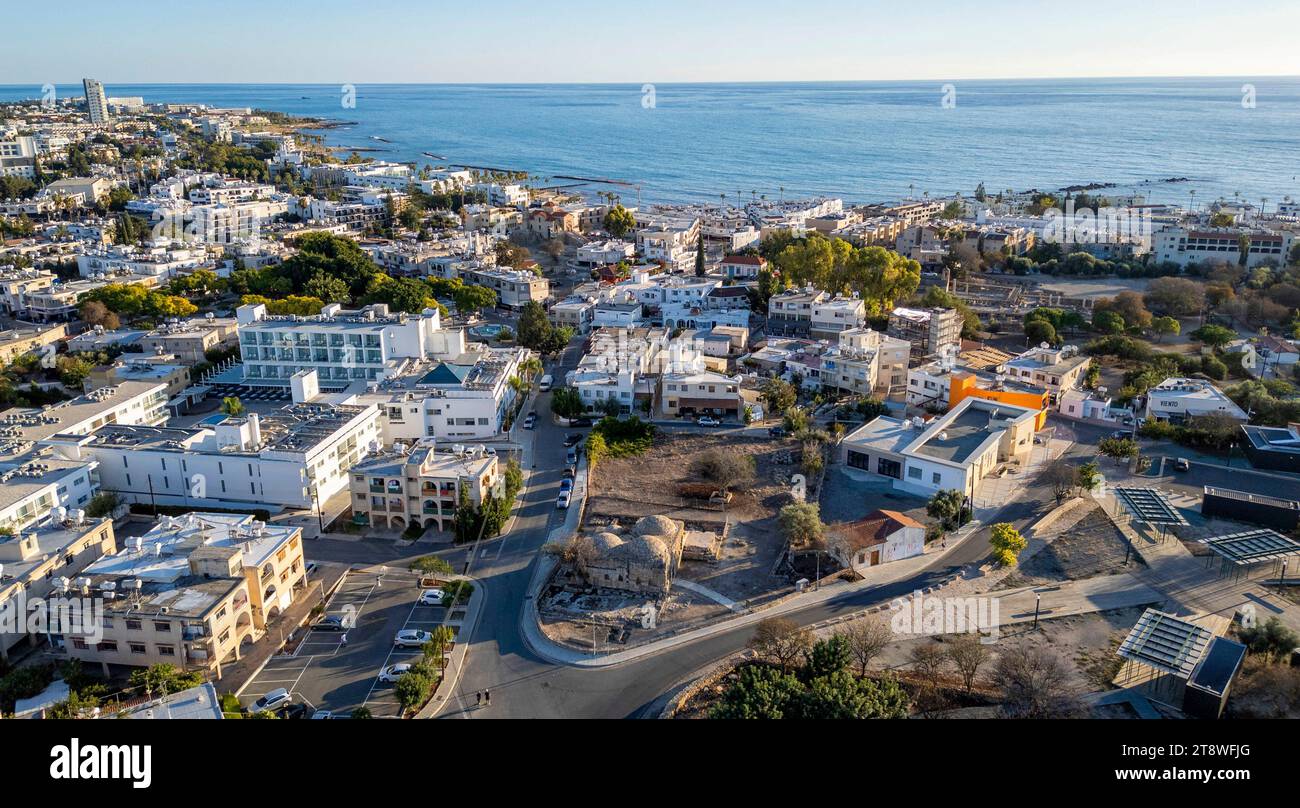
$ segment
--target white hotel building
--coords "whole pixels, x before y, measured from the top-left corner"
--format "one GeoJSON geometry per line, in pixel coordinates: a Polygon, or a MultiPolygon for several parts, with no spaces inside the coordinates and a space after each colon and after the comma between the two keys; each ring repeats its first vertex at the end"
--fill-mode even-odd
{"type": "Polygon", "coordinates": [[[238,509],[309,509],[349,486],[348,472],[380,438],[379,413],[374,406],[298,404],[272,414],[227,418],[220,423],[183,428],[108,425],[89,435],[58,435],[47,441],[63,459],[98,462],[100,486],[128,502],[197,508],[238,509]]]}
{"type": "Polygon", "coordinates": [[[442,329],[439,312],[430,309],[419,315],[390,314],[386,305],[379,304],[349,312],[336,303],[323,308],[319,316],[271,316],[261,304],[240,307],[237,312],[245,385],[288,387],[293,376],[301,371],[316,370],[320,389],[339,391],[356,384],[378,383],[401,374],[409,366],[433,357],[457,357],[466,351],[464,331],[442,329]]]}

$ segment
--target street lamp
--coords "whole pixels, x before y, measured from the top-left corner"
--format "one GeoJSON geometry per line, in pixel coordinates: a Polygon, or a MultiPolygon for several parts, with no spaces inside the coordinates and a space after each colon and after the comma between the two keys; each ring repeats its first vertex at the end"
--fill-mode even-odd
{"type": "Polygon", "coordinates": [[[1042,601],[1041,593],[1036,593],[1036,604],[1033,630],[1037,630],[1039,626],[1039,622],[1041,611],[1041,599],[1042,601]]]}

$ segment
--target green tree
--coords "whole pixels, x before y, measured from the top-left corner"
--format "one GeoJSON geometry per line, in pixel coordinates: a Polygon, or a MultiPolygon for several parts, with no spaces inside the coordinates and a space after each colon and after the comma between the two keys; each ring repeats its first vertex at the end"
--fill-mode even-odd
{"type": "Polygon", "coordinates": [[[403,713],[407,713],[420,707],[427,701],[436,683],[432,678],[423,673],[411,672],[399,678],[394,687],[394,695],[397,699],[403,713]]]}
{"type": "Polygon", "coordinates": [[[695,258],[695,275],[698,277],[704,277],[707,273],[704,240],[702,231],[697,242],[697,248],[695,258]]]}
{"type": "Polygon", "coordinates": [[[522,346],[541,353],[549,352],[552,336],[554,329],[548,318],[544,308],[538,301],[530,301],[524,308],[520,315],[517,332],[518,342],[522,346]]]}
{"type": "Polygon", "coordinates": [[[1033,319],[1025,323],[1024,329],[1027,340],[1032,344],[1041,344],[1056,345],[1061,341],[1056,330],[1051,323],[1040,319],[1033,319]]]}
{"type": "Polygon", "coordinates": [[[769,414],[784,413],[797,403],[797,392],[794,387],[784,380],[777,378],[766,380],[762,389],[762,398],[767,405],[769,414]]]}
{"type": "Polygon", "coordinates": [[[1217,325],[1206,325],[1188,334],[1192,339],[1212,348],[1221,349],[1238,338],[1237,332],[1225,327],[1217,325]]]}
{"type": "Polygon", "coordinates": [[[994,551],[994,557],[1001,565],[1009,567],[1017,564],[1019,555],[1027,546],[1027,541],[1011,524],[1003,523],[992,526],[990,543],[994,551]]]}
{"type": "Polygon", "coordinates": [[[575,388],[565,387],[557,389],[552,393],[551,408],[554,414],[562,418],[575,418],[580,416],[585,412],[586,408],[579,392],[575,388]]]}
{"type": "Polygon", "coordinates": [[[804,690],[804,685],[793,675],[768,666],[746,666],[739,670],[736,681],[727,688],[718,704],[713,707],[710,713],[711,718],[722,720],[777,720],[787,718],[787,713],[804,690]]]}
{"type": "Polygon", "coordinates": [[[820,546],[824,540],[824,526],[820,514],[820,506],[816,503],[796,503],[784,506],[778,515],[778,524],[782,534],[790,546],[798,548],[820,546]]]}
{"type": "Polygon", "coordinates": [[[238,417],[244,414],[245,408],[241,400],[237,397],[224,397],[221,407],[221,412],[229,416],[238,417]]]}
{"type": "Polygon", "coordinates": [[[1099,453],[1104,456],[1120,462],[1134,460],[1139,454],[1140,450],[1138,444],[1130,438],[1112,438],[1102,439],[1098,445],[1099,453]]]}
{"type": "Polygon", "coordinates": [[[634,215],[619,203],[604,216],[603,227],[613,238],[622,238],[638,226],[634,215]]]}
{"type": "Polygon", "coordinates": [[[963,492],[954,489],[937,492],[927,504],[927,515],[939,521],[945,531],[957,530],[969,521],[970,515],[963,492]]]}
{"type": "Polygon", "coordinates": [[[1156,317],[1152,323],[1152,331],[1158,336],[1158,341],[1163,341],[1164,336],[1178,336],[1181,332],[1181,324],[1175,317],[1156,317]]]}
{"type": "Polygon", "coordinates": [[[425,556],[414,561],[410,566],[411,571],[423,576],[443,575],[449,576],[454,574],[454,568],[449,562],[439,556],[425,556]]]}
{"type": "Polygon", "coordinates": [[[1126,321],[1119,313],[1112,311],[1103,311],[1095,314],[1093,318],[1093,329],[1100,333],[1110,335],[1119,335],[1125,333],[1127,326],[1126,321]]]}

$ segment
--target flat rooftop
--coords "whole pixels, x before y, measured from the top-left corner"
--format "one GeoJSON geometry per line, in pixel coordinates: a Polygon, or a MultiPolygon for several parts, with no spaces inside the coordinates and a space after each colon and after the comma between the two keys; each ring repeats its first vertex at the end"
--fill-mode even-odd
{"type": "Polygon", "coordinates": [[[1005,428],[997,425],[990,429],[990,413],[968,407],[939,431],[911,448],[914,453],[957,464],[963,464],[979,449],[988,442],[999,437],[1005,428]]]}

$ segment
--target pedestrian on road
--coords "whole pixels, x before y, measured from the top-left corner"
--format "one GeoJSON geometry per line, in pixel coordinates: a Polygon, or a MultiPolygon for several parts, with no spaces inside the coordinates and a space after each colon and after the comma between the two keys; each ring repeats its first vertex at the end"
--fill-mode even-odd
{"type": "Polygon", "coordinates": [[[346,632],[340,636],[340,647],[346,647],[348,644],[348,638],[346,632]]]}
{"type": "Polygon", "coordinates": [[[490,706],[490,691],[484,690],[484,701],[487,706],[490,706]]]}
{"type": "Polygon", "coordinates": [[[476,691],[476,707],[481,706],[483,700],[483,696],[482,692],[476,691]]]}

